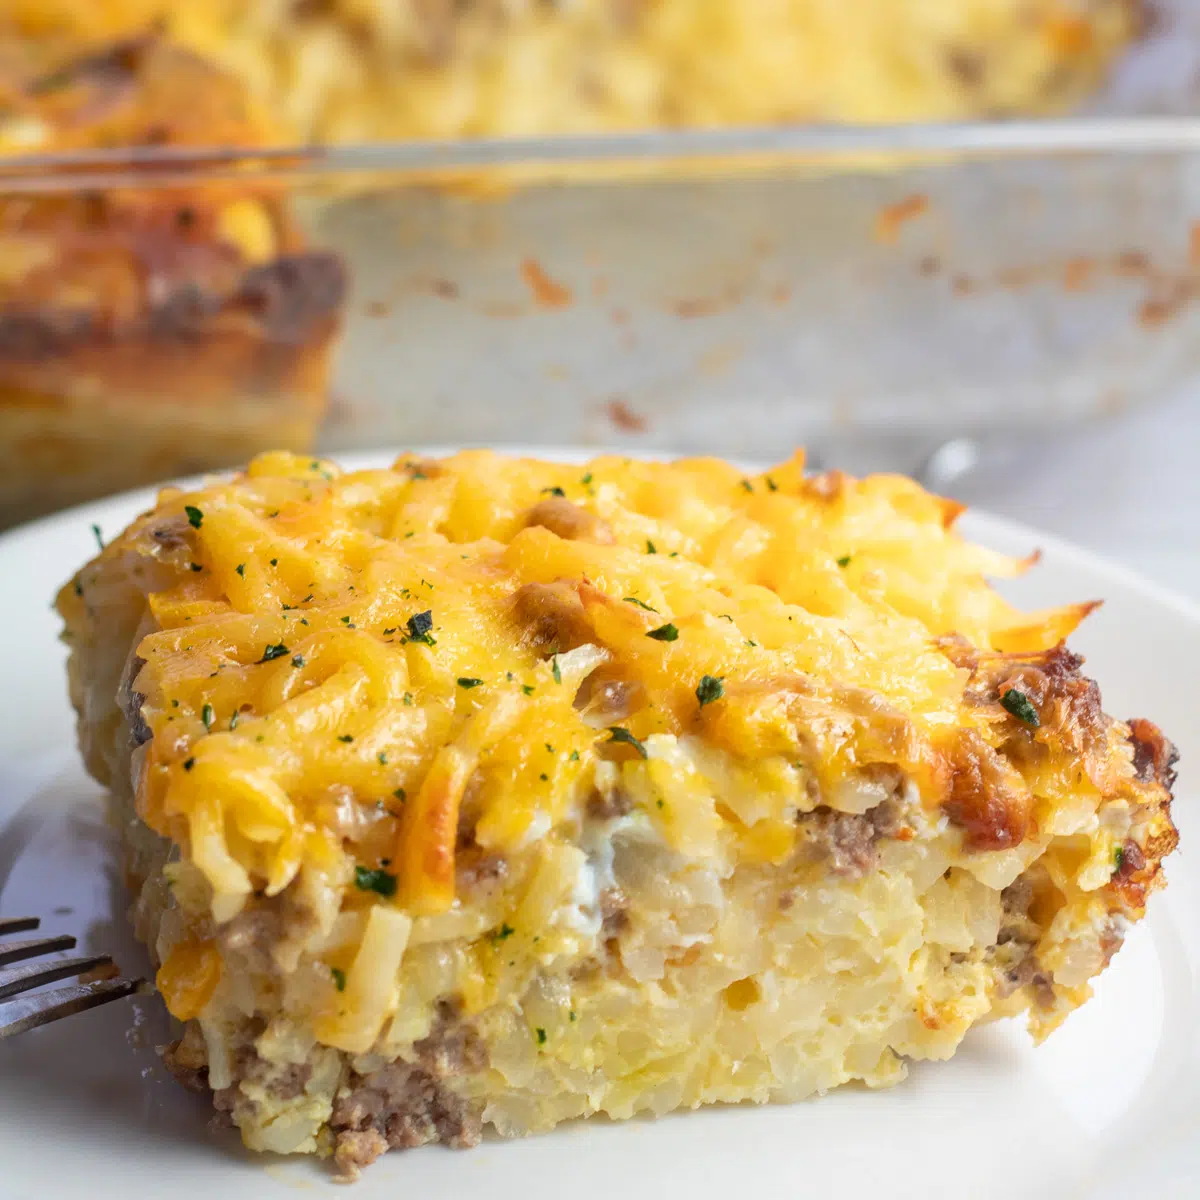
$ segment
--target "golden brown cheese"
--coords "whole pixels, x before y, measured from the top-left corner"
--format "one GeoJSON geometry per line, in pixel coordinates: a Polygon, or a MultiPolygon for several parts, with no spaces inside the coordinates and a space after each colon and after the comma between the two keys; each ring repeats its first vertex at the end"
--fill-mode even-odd
{"type": "Polygon", "coordinates": [[[433,911],[451,904],[457,816],[467,778],[478,769],[476,839],[485,849],[511,850],[539,819],[561,820],[575,780],[595,756],[636,759],[637,745],[656,734],[700,738],[750,766],[768,760],[804,761],[827,790],[865,763],[893,764],[912,776],[982,850],[1018,846],[1043,812],[1084,786],[1102,794],[1129,787],[1127,734],[1102,714],[1073,658],[1057,647],[1090,605],[1030,616],[1014,611],[983,578],[1017,573],[1022,564],[964,542],[948,527],[956,510],[901,477],[804,479],[801,458],[755,478],[708,459],[663,466],[607,458],[582,469],[475,454],[343,476],[329,463],[267,456],[243,479],[165,502],[106,550],[101,561],[146,555],[175,576],[148,600],[157,629],[142,641],[144,717],[153,734],[138,805],[152,828],[189,845],[219,895],[246,896],[259,882],[279,892],[309,855],[334,853],[305,797],[337,781],[389,809],[398,791],[412,799],[378,825],[378,854],[406,865],[401,889],[411,907],[433,911]],[[584,644],[598,647],[606,674],[640,697],[635,711],[617,714],[626,744],[600,737],[557,676],[559,655],[584,644]],[[548,502],[588,516],[550,529],[544,522],[548,502]],[[952,634],[974,647],[971,667],[938,642],[952,634]],[[601,521],[611,540],[583,539],[601,521]],[[538,728],[553,754],[523,732],[538,728]],[[1004,706],[1019,695],[1029,717],[1004,706]],[[715,699],[697,698],[708,679],[715,699]]]}

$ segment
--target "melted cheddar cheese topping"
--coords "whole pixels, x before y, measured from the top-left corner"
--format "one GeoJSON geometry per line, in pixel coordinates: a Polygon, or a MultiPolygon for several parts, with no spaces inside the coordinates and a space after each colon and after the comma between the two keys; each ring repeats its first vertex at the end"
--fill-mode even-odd
{"type": "MultiPolygon", "coordinates": [[[[184,846],[212,886],[217,919],[231,915],[252,892],[278,895],[305,865],[362,897],[373,891],[414,914],[440,913],[454,904],[456,841],[468,821],[475,846],[504,855],[550,833],[585,804],[597,763],[611,760],[673,846],[694,854],[731,826],[747,861],[782,861],[794,846],[796,804],[809,776],[826,796],[860,773],[890,765],[917,782],[926,803],[952,802],[964,736],[977,759],[1013,736],[1014,716],[964,694],[969,672],[947,648],[968,643],[982,656],[1037,656],[1063,640],[1089,606],[1025,615],[1008,606],[984,578],[1017,574],[1025,564],[964,542],[951,528],[960,509],[901,477],[804,476],[802,456],[758,476],[708,458],[664,464],[605,457],[574,467],[473,451],[436,461],[402,458],[390,469],[342,473],[332,463],[276,453],[258,458],[242,476],[188,493],[173,490],[100,555],[149,596],[132,688],[149,735],[137,773],[139,814],[152,828],[184,846]],[[707,760],[732,779],[729,803],[692,803],[688,782],[707,760]],[[347,803],[370,831],[348,852],[339,833],[347,803]]],[[[1027,779],[1005,762],[997,785],[1012,817],[1080,789],[1077,768],[1027,779]]],[[[87,604],[92,565],[62,592],[63,611],[87,604]]],[[[996,849],[1021,841],[1019,825],[981,844],[996,849]]]]}

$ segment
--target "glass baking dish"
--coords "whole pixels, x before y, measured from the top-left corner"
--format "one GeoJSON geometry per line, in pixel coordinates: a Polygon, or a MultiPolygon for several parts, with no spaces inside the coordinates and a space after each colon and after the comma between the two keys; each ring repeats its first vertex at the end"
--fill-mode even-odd
{"type": "MultiPolygon", "coordinates": [[[[1162,116],[958,125],[676,133],[576,139],[304,149],[99,151],[0,162],[0,201],[10,208],[68,196],[186,215],[200,195],[233,204],[249,193],[283,207],[304,251],[341,264],[340,337],[328,369],[328,408],[315,428],[326,376],[309,364],[298,388],[295,371],[264,368],[303,335],[268,314],[255,327],[261,353],[230,388],[228,413],[193,429],[175,395],[206,353],[203,330],[158,322],[147,354],[172,341],[171,369],[113,421],[93,423],[68,458],[40,460],[7,437],[6,472],[27,470],[25,490],[3,496],[8,521],[104,490],[232,461],[276,441],[331,451],[430,442],[603,444],[768,457],[801,443],[854,468],[915,470],[938,446],[957,438],[1092,419],[1196,387],[1200,369],[1200,118],[1162,116]],[[141,411],[149,421],[182,421],[187,436],[140,456],[130,451],[141,411]],[[257,414],[231,441],[241,402],[257,414]],[[86,464],[101,461],[107,469],[92,481],[86,464]]],[[[8,383],[4,361],[29,349],[0,335],[0,390],[8,383]]],[[[302,305],[305,279],[261,303],[302,305]]]]}

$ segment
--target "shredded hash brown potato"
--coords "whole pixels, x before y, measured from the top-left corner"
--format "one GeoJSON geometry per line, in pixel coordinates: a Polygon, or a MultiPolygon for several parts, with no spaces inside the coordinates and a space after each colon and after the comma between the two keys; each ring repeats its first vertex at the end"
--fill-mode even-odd
{"type": "Polygon", "coordinates": [[[973,1023],[1023,1012],[1039,1040],[1081,1003],[1143,909],[1177,837],[1169,815],[1174,749],[1148,720],[1114,721],[1065,641],[1093,604],[1023,614],[988,584],[1031,566],[966,542],[953,529],[961,508],[900,477],[804,476],[802,456],[753,477],[710,458],[653,464],[612,457],[574,467],[477,451],[344,475],[333,463],[278,453],[259,457],[243,475],[186,493],[171,489],[60,591],[82,750],[90,771],[110,788],[125,838],[137,929],[158,962],[158,990],[185,1029],[167,1059],[182,1080],[207,1091],[255,1149],[330,1154],[348,1175],[390,1147],[474,1144],[486,1124],[514,1136],[598,1112],[617,1118],[717,1102],[794,1100],[857,1079],[878,1087],[902,1079],[908,1060],[948,1058],[973,1023]]]}

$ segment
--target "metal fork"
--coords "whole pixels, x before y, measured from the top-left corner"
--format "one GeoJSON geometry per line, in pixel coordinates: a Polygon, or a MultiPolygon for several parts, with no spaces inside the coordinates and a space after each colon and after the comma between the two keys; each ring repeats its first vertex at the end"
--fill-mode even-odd
{"type": "MultiPolygon", "coordinates": [[[[119,978],[72,985],[12,1001],[8,998],[45,984],[76,976],[113,963],[108,954],[76,957],[0,970],[0,1040],[45,1024],[130,995],[139,989],[144,981],[119,978]]],[[[68,934],[25,940],[0,942],[0,968],[52,953],[74,949],[77,939],[68,934]]],[[[0,936],[36,930],[40,922],[38,917],[0,919],[0,936]]]]}

